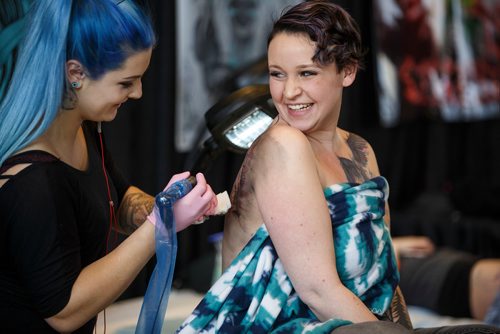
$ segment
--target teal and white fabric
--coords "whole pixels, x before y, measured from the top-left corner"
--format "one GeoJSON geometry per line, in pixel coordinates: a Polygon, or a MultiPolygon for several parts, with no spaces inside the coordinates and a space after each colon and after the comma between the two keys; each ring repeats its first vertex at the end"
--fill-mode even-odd
{"type": "MultiPolygon", "coordinates": [[[[351,322],[341,319],[331,319],[325,322],[320,322],[309,308],[300,300],[291,283],[278,256],[265,226],[263,224],[253,237],[209,291],[194,311],[178,329],[177,333],[329,333],[334,329],[351,322]]],[[[364,302],[373,313],[381,316],[388,308],[399,280],[399,275],[388,229],[383,220],[388,192],[387,181],[382,177],[377,177],[361,184],[342,183],[328,187],[324,191],[329,209],[334,232],[334,241],[338,273],[343,283],[364,302]]]]}

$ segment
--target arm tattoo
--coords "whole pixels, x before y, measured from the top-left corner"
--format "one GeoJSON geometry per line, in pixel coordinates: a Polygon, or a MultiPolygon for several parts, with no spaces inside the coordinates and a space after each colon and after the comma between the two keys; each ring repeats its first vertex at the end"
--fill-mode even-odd
{"type": "Polygon", "coordinates": [[[254,160],[255,146],[252,146],[247,152],[244,160],[240,168],[239,172],[233,185],[233,188],[231,194],[231,202],[233,205],[230,212],[238,218],[240,218],[241,214],[241,202],[244,201],[245,196],[248,195],[248,174],[250,170],[250,166],[253,160],[254,160]]]}
{"type": "Polygon", "coordinates": [[[371,177],[371,173],[368,169],[368,146],[367,142],[357,135],[350,133],[347,139],[347,143],[352,153],[352,159],[347,158],[339,157],[340,162],[345,173],[348,181],[353,183],[358,182],[363,182],[371,177]]]}
{"type": "Polygon", "coordinates": [[[118,212],[118,223],[120,232],[128,235],[135,231],[146,219],[149,214],[153,209],[154,205],[154,197],[142,192],[134,192],[126,195],[123,199],[118,212]]]}

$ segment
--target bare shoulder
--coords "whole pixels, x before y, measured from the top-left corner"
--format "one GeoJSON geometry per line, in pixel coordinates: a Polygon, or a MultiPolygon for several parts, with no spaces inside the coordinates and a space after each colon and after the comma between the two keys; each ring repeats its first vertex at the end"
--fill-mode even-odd
{"type": "Polygon", "coordinates": [[[288,162],[291,162],[297,160],[304,160],[304,158],[310,154],[312,155],[312,151],[310,143],[306,136],[299,130],[288,125],[276,124],[269,128],[258,140],[254,148],[256,156],[258,157],[257,161],[264,163],[272,163],[272,166],[266,166],[270,167],[276,166],[282,159],[288,162]]]}
{"type": "Polygon", "coordinates": [[[271,141],[282,142],[287,145],[294,144],[302,142],[304,143],[308,142],[306,136],[299,130],[293,127],[283,124],[276,124],[268,128],[268,130],[260,137],[260,141],[266,142],[271,141]],[[290,140],[294,141],[291,143],[288,141],[290,140]]]}
{"type": "Polygon", "coordinates": [[[262,208],[262,202],[270,203],[283,196],[276,192],[285,190],[307,169],[299,164],[303,163],[310,164],[315,160],[305,156],[312,153],[308,140],[300,131],[291,127],[275,124],[256,140],[247,152],[231,191],[231,208],[225,217],[223,247],[223,266],[227,267],[260,226],[265,223],[262,208]]]}
{"type": "Polygon", "coordinates": [[[268,130],[264,133],[262,137],[270,136],[273,137],[292,136],[305,137],[303,133],[299,130],[286,124],[276,123],[268,128],[268,130]]]}
{"type": "Polygon", "coordinates": [[[298,129],[285,125],[276,124],[270,128],[260,139],[254,149],[255,170],[253,186],[259,203],[270,200],[271,196],[286,196],[282,192],[286,193],[292,191],[296,184],[307,183],[314,184],[319,181],[317,162],[312,146],[307,136],[298,129]],[[275,185],[279,184],[279,190],[275,185]]]}
{"type": "Polygon", "coordinates": [[[307,152],[312,156],[312,152],[309,142],[303,133],[296,129],[285,125],[276,125],[271,127],[253,143],[251,147],[247,152],[233,187],[231,199],[232,203],[239,202],[244,198],[246,202],[254,191],[256,182],[266,178],[271,175],[275,176],[285,171],[288,165],[297,164],[296,160],[301,159],[306,160],[307,152]]]}

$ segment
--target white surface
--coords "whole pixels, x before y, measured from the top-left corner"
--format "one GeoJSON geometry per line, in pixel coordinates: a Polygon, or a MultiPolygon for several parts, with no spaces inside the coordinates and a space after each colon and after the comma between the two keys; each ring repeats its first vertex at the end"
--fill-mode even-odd
{"type": "MultiPolygon", "coordinates": [[[[131,334],[135,333],[135,329],[142,304],[143,298],[135,298],[115,303],[106,309],[106,334],[131,334]]],[[[172,290],[169,300],[162,332],[168,334],[175,333],[175,331],[196,307],[203,297],[203,295],[189,290],[172,290]]],[[[408,308],[414,328],[434,327],[478,323],[482,322],[473,319],[463,318],[456,318],[438,315],[431,311],[420,307],[412,306],[408,306],[408,308]]],[[[102,312],[98,316],[97,333],[99,334],[104,333],[104,316],[102,312]]]]}
{"type": "Polygon", "coordinates": [[[421,328],[436,327],[454,325],[477,324],[483,323],[481,321],[473,319],[465,318],[456,318],[448,316],[442,316],[435,313],[425,308],[409,305],[408,309],[412,323],[414,328],[421,328]]]}
{"type": "MultiPolygon", "coordinates": [[[[117,302],[106,309],[106,334],[131,334],[135,333],[135,329],[142,305],[143,297],[117,302]]],[[[203,295],[187,290],[172,290],[168,304],[162,333],[174,333],[175,331],[195,308],[202,299],[203,295]]],[[[99,315],[97,323],[97,334],[104,333],[104,315],[102,311],[99,315]]]]}

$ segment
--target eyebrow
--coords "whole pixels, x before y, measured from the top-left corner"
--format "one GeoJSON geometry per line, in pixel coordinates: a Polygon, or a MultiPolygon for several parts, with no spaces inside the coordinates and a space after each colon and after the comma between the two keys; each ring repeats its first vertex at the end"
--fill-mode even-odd
{"type": "Polygon", "coordinates": [[[127,80],[141,78],[141,75],[134,75],[136,76],[131,76],[123,78],[122,80],[127,80]]]}
{"type": "MultiPolygon", "coordinates": [[[[311,68],[319,68],[321,67],[314,63],[310,63],[312,64],[305,64],[297,66],[296,69],[297,69],[301,70],[311,68]]],[[[281,66],[272,64],[269,64],[268,68],[277,68],[281,69],[281,66]]]]}
{"type": "Polygon", "coordinates": [[[297,68],[301,69],[310,68],[312,67],[316,68],[319,66],[316,63],[312,62],[313,63],[299,65],[297,68]]]}

